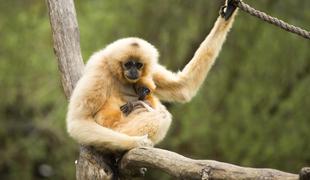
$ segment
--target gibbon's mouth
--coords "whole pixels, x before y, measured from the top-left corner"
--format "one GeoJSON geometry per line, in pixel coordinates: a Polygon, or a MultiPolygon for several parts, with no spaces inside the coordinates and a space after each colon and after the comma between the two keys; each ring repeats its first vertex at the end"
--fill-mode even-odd
{"type": "Polygon", "coordinates": [[[137,76],[125,76],[128,81],[131,82],[137,82],[139,79],[139,77],[137,76]]]}
{"type": "Polygon", "coordinates": [[[134,76],[128,76],[126,77],[130,80],[138,80],[140,78],[136,75],[132,75],[134,76]]]}
{"type": "Polygon", "coordinates": [[[139,75],[138,72],[134,71],[131,71],[125,74],[125,75],[128,80],[138,80],[139,79],[139,75]]]}

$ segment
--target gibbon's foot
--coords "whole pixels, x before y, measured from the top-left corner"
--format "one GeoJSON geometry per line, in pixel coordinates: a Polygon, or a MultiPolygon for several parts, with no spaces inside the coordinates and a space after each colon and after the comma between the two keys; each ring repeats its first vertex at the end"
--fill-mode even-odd
{"type": "Polygon", "coordinates": [[[148,105],[142,101],[138,100],[140,101],[134,101],[128,102],[120,107],[120,110],[127,116],[133,111],[139,108],[145,108],[147,109],[146,105],[147,107],[148,105]]]}
{"type": "Polygon", "coordinates": [[[130,114],[131,111],[132,113],[133,109],[133,104],[131,102],[127,102],[127,103],[121,106],[120,109],[126,116],[130,114]]]}
{"type": "Polygon", "coordinates": [[[234,3],[238,2],[240,0],[227,0],[227,5],[221,7],[220,12],[221,17],[222,17],[226,20],[227,20],[231,17],[233,13],[236,9],[237,8],[234,3]]]}
{"type": "Polygon", "coordinates": [[[139,100],[145,100],[145,98],[149,93],[150,95],[150,91],[151,92],[149,88],[145,87],[141,86],[143,87],[139,87],[136,89],[138,97],[139,97],[139,100]]]}

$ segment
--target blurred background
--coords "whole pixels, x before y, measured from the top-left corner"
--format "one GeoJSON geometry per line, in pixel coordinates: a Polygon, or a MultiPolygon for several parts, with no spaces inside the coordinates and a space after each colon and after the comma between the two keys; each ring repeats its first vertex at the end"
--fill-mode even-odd
{"type": "MultiPolygon", "coordinates": [[[[173,123],[168,135],[159,147],[180,153],[191,158],[210,159],[246,166],[273,168],[296,173],[304,166],[310,166],[310,41],[284,31],[240,11],[233,28],[216,63],[198,94],[189,104],[167,104],[174,117],[173,123]]],[[[53,51],[50,26],[45,2],[41,0],[1,0],[0,9],[0,179],[74,179],[75,173],[74,162],[78,156],[78,145],[69,138],[65,130],[65,117],[67,104],[61,85],[55,56],[53,51]]],[[[127,1],[117,0],[75,0],[80,30],[82,51],[85,62],[92,53],[102,48],[107,44],[119,38],[130,36],[137,36],[145,39],[155,45],[161,53],[160,62],[175,72],[184,67],[215,22],[219,8],[224,1],[208,0],[156,0],[152,1],[132,0],[127,1]]],[[[293,24],[310,30],[310,0],[259,0],[244,0],[254,7],[293,24]]],[[[164,173],[150,169],[145,179],[170,179],[164,173]]]]}

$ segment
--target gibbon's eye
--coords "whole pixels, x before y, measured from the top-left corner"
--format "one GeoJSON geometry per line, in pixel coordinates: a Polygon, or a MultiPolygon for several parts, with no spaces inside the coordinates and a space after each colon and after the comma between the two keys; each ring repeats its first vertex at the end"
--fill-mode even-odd
{"type": "Polygon", "coordinates": [[[143,63],[141,63],[137,62],[136,65],[137,69],[141,69],[143,67],[143,63]]]}
{"type": "Polygon", "coordinates": [[[133,61],[129,61],[125,63],[124,66],[126,69],[130,69],[134,64],[134,62],[133,61]]]}

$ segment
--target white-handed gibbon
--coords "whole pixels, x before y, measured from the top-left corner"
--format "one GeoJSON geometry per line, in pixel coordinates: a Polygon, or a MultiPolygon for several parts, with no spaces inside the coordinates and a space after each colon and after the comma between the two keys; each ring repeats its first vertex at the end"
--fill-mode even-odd
{"type": "Polygon", "coordinates": [[[167,101],[188,102],[196,93],[201,85],[219,53],[227,35],[233,23],[235,14],[233,9],[229,15],[225,14],[219,17],[216,21],[214,27],[195,53],[193,57],[183,70],[177,73],[173,73],[158,63],[158,53],[155,47],[144,40],[137,38],[126,38],[118,40],[91,56],[85,68],[83,75],[76,85],[70,100],[67,116],[67,129],[71,137],[72,137],[81,144],[94,146],[99,149],[118,150],[126,150],[141,146],[151,146],[162,140],[165,136],[171,123],[172,116],[162,104],[160,100],[167,101]]]}

